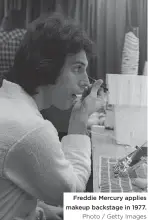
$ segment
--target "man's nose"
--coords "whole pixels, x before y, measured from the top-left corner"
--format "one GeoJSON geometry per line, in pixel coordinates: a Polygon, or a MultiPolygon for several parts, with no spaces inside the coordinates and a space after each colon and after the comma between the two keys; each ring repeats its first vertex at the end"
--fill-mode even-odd
{"type": "Polygon", "coordinates": [[[90,85],[90,82],[87,74],[84,75],[82,80],[80,80],[80,85],[81,87],[85,87],[90,85]]]}

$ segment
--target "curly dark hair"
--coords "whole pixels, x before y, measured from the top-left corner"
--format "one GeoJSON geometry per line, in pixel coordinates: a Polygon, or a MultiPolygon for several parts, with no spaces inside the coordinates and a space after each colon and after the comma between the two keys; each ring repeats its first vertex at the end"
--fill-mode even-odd
{"type": "Polygon", "coordinates": [[[7,80],[14,82],[20,85],[28,94],[33,95],[37,93],[36,88],[41,85],[55,84],[56,81],[64,64],[66,56],[69,54],[75,54],[79,52],[83,49],[86,53],[87,56],[92,55],[93,48],[93,44],[83,29],[73,21],[69,19],[65,19],[61,14],[54,13],[49,16],[43,16],[32,22],[23,40],[19,49],[16,54],[14,64],[12,68],[7,77],[7,80]]]}

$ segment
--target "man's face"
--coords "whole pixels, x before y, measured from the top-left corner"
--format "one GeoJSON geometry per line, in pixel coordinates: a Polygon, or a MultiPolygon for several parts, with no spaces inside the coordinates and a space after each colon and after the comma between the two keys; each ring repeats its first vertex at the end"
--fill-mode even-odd
{"type": "Polygon", "coordinates": [[[89,85],[89,81],[88,76],[86,71],[87,65],[88,67],[88,62],[85,51],[83,50],[78,53],[73,55],[69,55],[66,57],[64,65],[61,71],[61,73],[58,79],[57,80],[53,94],[53,98],[51,99],[55,100],[53,104],[54,105],[58,108],[63,109],[65,109],[70,108],[73,103],[74,99],[76,94],[82,94],[85,86],[89,85]]]}

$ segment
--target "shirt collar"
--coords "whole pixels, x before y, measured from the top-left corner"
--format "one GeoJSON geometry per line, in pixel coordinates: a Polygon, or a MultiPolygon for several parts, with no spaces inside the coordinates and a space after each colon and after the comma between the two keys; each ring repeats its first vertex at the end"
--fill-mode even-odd
{"type": "Polygon", "coordinates": [[[17,84],[11,82],[4,79],[2,85],[2,87],[0,89],[0,95],[8,97],[12,99],[18,99],[18,101],[24,101],[31,105],[37,110],[38,110],[37,104],[36,103],[34,99],[26,92],[25,91],[22,87],[17,84]]]}

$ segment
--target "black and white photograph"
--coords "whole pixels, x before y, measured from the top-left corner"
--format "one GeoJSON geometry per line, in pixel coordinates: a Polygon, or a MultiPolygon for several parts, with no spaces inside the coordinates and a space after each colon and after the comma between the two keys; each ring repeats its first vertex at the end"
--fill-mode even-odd
{"type": "Polygon", "coordinates": [[[113,192],[118,196],[128,193],[132,194],[136,193],[140,196],[144,196],[148,189],[147,184],[147,113],[148,108],[147,95],[147,84],[148,80],[147,69],[148,64],[147,55],[147,0],[0,0],[0,220],[64,220],[63,201],[64,193],[107,193],[111,196],[113,192]]]}

